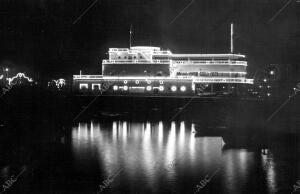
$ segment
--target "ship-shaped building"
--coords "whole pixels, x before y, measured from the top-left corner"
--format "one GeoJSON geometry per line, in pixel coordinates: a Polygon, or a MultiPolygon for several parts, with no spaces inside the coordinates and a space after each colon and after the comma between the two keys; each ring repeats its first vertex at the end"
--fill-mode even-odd
{"type": "Polygon", "coordinates": [[[73,88],[78,94],[85,95],[142,96],[231,96],[239,96],[247,93],[248,86],[253,84],[253,79],[247,79],[247,62],[244,54],[234,54],[233,49],[233,23],[231,26],[231,52],[224,54],[181,54],[173,53],[169,50],[163,50],[159,47],[145,46],[131,46],[131,42],[129,48],[109,48],[108,54],[108,58],[102,61],[102,75],[73,75],[73,88]]]}
{"type": "Polygon", "coordinates": [[[136,46],[128,48],[110,48],[108,52],[109,58],[102,61],[102,75],[73,75],[73,86],[75,91],[82,94],[93,95],[129,95],[162,96],[189,96],[193,95],[202,96],[229,95],[242,93],[246,85],[253,84],[253,79],[246,78],[247,72],[247,62],[244,55],[231,53],[227,54],[175,54],[168,50],[162,50],[158,47],[144,46],[136,46]]]}

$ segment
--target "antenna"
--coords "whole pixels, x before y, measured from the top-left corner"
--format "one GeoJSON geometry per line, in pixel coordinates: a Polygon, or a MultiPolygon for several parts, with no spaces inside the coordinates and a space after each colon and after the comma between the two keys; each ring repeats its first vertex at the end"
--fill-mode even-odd
{"type": "Polygon", "coordinates": [[[130,26],[130,33],[129,31],[130,35],[129,40],[129,45],[131,49],[132,43],[132,23],[130,26]]]}
{"type": "Polygon", "coordinates": [[[233,32],[234,34],[233,29],[233,23],[231,23],[231,40],[230,51],[232,54],[234,49],[233,46],[233,32]]]}

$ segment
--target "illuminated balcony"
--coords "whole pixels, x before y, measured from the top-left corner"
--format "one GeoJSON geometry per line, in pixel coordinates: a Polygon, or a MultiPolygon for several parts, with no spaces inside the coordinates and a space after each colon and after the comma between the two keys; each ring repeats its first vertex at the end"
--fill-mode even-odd
{"type": "Polygon", "coordinates": [[[172,63],[174,65],[232,65],[243,66],[247,66],[247,62],[245,61],[240,61],[222,60],[214,60],[216,61],[208,60],[173,60],[172,63]]]}
{"type": "Polygon", "coordinates": [[[152,60],[104,60],[103,59],[102,64],[170,64],[170,60],[162,60],[154,59],[152,60]]]}

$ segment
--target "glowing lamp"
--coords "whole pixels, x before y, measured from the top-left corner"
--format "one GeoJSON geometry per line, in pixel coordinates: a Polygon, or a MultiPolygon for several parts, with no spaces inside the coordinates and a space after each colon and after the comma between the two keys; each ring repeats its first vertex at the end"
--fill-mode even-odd
{"type": "Polygon", "coordinates": [[[146,89],[147,91],[151,91],[152,87],[151,89],[151,86],[147,86],[146,89]]]}
{"type": "Polygon", "coordinates": [[[118,86],[116,85],[114,85],[113,88],[114,91],[118,90],[118,86]]]}
{"type": "Polygon", "coordinates": [[[164,91],[164,86],[159,86],[159,91],[164,91]]]}
{"type": "Polygon", "coordinates": [[[128,90],[128,86],[124,86],[123,88],[125,92],[126,91],[128,90]]]}
{"type": "Polygon", "coordinates": [[[176,86],[172,86],[171,89],[171,91],[175,92],[177,89],[177,87],[176,86]]]}
{"type": "Polygon", "coordinates": [[[185,86],[181,86],[180,89],[182,92],[186,91],[186,87],[185,86]]]}

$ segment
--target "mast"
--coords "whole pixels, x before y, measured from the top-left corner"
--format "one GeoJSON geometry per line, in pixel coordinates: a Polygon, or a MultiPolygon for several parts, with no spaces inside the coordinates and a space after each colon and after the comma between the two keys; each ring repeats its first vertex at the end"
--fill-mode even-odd
{"type": "Polygon", "coordinates": [[[231,23],[231,42],[230,47],[230,51],[232,54],[234,50],[233,45],[233,32],[234,34],[233,29],[233,23],[231,23]]]}
{"type": "Polygon", "coordinates": [[[130,48],[129,46],[130,49],[132,45],[132,23],[130,26],[130,33],[129,31],[130,35],[129,40],[129,44],[130,48]]]}

